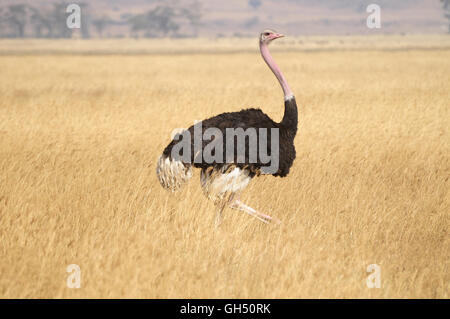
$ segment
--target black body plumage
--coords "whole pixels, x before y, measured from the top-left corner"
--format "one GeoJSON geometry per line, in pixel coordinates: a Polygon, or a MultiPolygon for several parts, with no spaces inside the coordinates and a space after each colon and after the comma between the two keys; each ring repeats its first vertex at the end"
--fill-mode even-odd
{"type": "MultiPolygon", "coordinates": [[[[199,152],[191,151],[191,161],[182,161],[187,168],[192,165],[205,171],[211,166],[215,170],[219,170],[231,164],[235,167],[247,170],[250,177],[261,174],[261,168],[271,165],[260,161],[259,154],[256,163],[251,162],[249,156],[250,147],[259,148],[259,141],[261,137],[259,133],[259,128],[267,128],[267,147],[266,154],[271,154],[271,129],[277,128],[279,133],[279,157],[278,170],[271,175],[284,177],[288,174],[296,155],[294,144],[294,139],[297,131],[298,119],[297,105],[294,97],[285,101],[285,110],[283,118],[280,124],[274,121],[259,109],[252,108],[243,110],[236,112],[227,112],[204,120],[188,128],[191,139],[191,149],[195,151],[194,138],[194,130],[196,125],[202,129],[202,134],[209,128],[216,128],[220,130],[225,142],[227,138],[227,128],[241,128],[245,131],[249,128],[255,128],[257,133],[257,145],[249,145],[250,140],[247,136],[245,139],[245,159],[240,158],[240,163],[237,158],[238,152],[237,148],[242,146],[235,139],[233,155],[233,159],[227,158],[224,161],[208,163],[203,158],[200,162],[197,157],[199,152]]],[[[180,142],[180,136],[176,136],[163,151],[163,157],[173,159],[178,161],[177,154],[172,154],[172,149],[176,144],[180,142]]],[[[203,140],[201,150],[212,140],[203,140]]],[[[226,155],[226,143],[223,141],[223,154],[226,155]]]]}

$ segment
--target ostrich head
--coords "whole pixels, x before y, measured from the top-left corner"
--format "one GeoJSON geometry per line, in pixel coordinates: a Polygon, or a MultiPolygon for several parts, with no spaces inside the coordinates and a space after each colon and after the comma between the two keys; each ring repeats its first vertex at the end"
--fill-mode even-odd
{"type": "Polygon", "coordinates": [[[284,37],[284,35],[276,32],[276,31],[268,29],[267,29],[262,32],[261,33],[259,39],[260,39],[260,43],[263,44],[263,43],[267,45],[273,40],[282,37],[284,37]]]}

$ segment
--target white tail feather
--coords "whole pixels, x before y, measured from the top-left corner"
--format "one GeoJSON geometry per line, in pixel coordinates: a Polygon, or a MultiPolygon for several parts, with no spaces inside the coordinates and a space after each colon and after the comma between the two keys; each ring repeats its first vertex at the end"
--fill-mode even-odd
{"type": "Polygon", "coordinates": [[[156,170],[157,175],[160,182],[163,187],[172,191],[173,192],[177,190],[184,184],[192,177],[192,171],[190,166],[185,166],[182,162],[173,159],[171,160],[167,157],[161,155],[158,160],[156,170]]]}

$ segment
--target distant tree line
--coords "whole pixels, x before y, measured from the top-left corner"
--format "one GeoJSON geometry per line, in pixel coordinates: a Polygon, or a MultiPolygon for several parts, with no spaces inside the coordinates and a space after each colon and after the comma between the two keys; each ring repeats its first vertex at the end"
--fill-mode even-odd
{"type": "MultiPolygon", "coordinates": [[[[92,13],[87,3],[78,3],[81,9],[81,25],[79,32],[81,37],[88,38],[92,36],[103,37],[107,31],[114,26],[120,26],[126,34],[118,34],[123,36],[142,37],[194,37],[198,35],[198,29],[201,24],[201,6],[197,0],[192,1],[179,5],[177,0],[172,1],[160,1],[155,3],[152,8],[141,14],[134,14],[126,13],[121,15],[119,19],[112,19],[106,14],[98,16],[92,13]]],[[[44,38],[71,38],[75,30],[67,27],[66,20],[69,14],[65,11],[69,3],[61,2],[45,7],[19,3],[0,7],[0,37],[19,38],[25,37],[44,38]]]]}
{"type": "Polygon", "coordinates": [[[448,21],[448,32],[450,35],[450,0],[441,0],[443,7],[444,11],[444,15],[448,21]]]}

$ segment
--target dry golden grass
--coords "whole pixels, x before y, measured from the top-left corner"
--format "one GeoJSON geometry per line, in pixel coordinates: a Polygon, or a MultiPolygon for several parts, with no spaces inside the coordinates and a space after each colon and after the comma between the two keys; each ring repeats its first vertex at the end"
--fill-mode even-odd
{"type": "Polygon", "coordinates": [[[254,180],[242,197],[247,203],[282,220],[281,226],[268,226],[241,212],[226,210],[221,228],[213,228],[214,206],[203,198],[196,173],[190,183],[179,193],[171,194],[161,188],[155,175],[155,161],[169,140],[171,131],[212,115],[251,106],[260,107],[275,120],[281,120],[283,109],[281,90],[254,48],[254,52],[233,53],[158,55],[3,55],[0,59],[0,297],[138,297],[295,298],[314,297],[414,297],[449,298],[450,284],[450,215],[450,50],[294,52],[279,51],[274,54],[296,94],[300,110],[299,134],[296,139],[297,158],[288,178],[263,177],[254,180]],[[66,266],[73,263],[80,265],[82,273],[81,289],[66,288],[66,266]],[[381,289],[368,289],[366,266],[376,263],[381,267],[381,289]]]}
{"type": "MultiPolygon", "coordinates": [[[[94,55],[125,54],[129,55],[150,54],[175,54],[198,53],[234,53],[238,52],[255,53],[257,49],[258,38],[218,38],[210,39],[206,38],[170,39],[105,39],[61,39],[57,41],[41,39],[1,39],[0,44],[0,55],[50,55],[73,54],[94,55]]],[[[450,37],[443,35],[414,35],[404,36],[398,35],[384,36],[380,35],[362,36],[317,36],[287,37],[270,47],[272,52],[283,51],[298,51],[307,52],[349,50],[388,50],[423,49],[427,50],[434,49],[450,49],[450,37]]]]}

